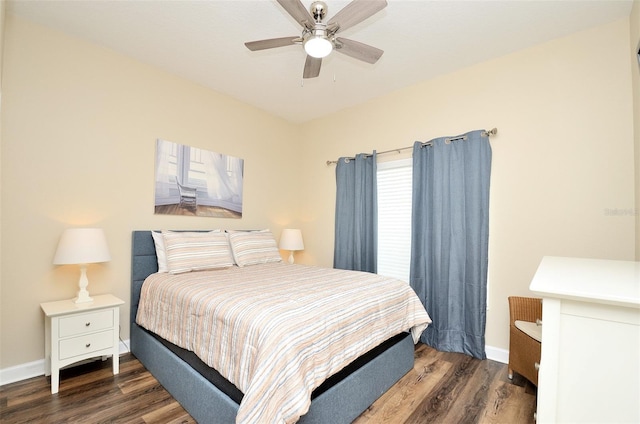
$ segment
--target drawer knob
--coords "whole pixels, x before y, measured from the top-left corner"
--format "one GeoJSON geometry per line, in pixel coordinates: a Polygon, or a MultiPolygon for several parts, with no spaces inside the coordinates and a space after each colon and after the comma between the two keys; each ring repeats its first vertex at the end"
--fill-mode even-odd
{"type": "Polygon", "coordinates": [[[87,348],[89,348],[91,345],[91,343],[88,343],[84,346],[87,348]]]}
{"type": "Polygon", "coordinates": [[[541,365],[537,362],[535,362],[534,365],[535,369],[538,370],[539,370],[540,366],[541,365]]]}
{"type": "Polygon", "coordinates": [[[86,322],[85,325],[87,327],[89,327],[91,324],[91,322],[86,322]]]}

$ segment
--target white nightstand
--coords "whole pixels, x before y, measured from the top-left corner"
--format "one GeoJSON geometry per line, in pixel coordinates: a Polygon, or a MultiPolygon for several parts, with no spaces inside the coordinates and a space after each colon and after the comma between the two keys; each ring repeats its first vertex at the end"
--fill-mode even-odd
{"type": "Polygon", "coordinates": [[[94,296],[91,302],[77,304],[72,300],[67,300],[43,303],[40,305],[45,314],[45,375],[51,375],[51,393],[57,393],[59,388],[59,372],[60,368],[79,361],[98,356],[113,356],[113,375],[119,374],[119,306],[125,302],[111,294],[94,296]]]}

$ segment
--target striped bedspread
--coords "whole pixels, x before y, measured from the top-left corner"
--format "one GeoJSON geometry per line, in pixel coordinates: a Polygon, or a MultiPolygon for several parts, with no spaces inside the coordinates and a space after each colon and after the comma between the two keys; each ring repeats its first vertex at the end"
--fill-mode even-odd
{"type": "Polygon", "coordinates": [[[293,423],[308,411],[312,391],[328,378],[357,358],[393,335],[410,330],[415,343],[431,321],[421,302],[407,283],[375,274],[278,263],[267,264],[174,275],[166,274],[151,274],[143,284],[137,318],[138,324],[177,345],[194,352],[206,363],[217,370],[244,393],[235,423],[293,423]]]}

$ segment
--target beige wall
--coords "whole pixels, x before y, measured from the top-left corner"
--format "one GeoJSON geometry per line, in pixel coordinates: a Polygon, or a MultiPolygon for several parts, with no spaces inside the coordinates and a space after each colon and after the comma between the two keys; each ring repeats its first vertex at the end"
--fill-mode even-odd
{"type": "Polygon", "coordinates": [[[122,339],[128,339],[128,307],[130,274],[131,230],[136,229],[181,228],[272,228],[277,237],[283,226],[290,225],[294,217],[296,184],[297,127],[242,103],[120,55],[9,15],[6,24],[2,143],[2,316],[0,369],[44,358],[43,318],[39,302],[70,298],[76,294],[79,269],[74,266],[53,266],[51,262],[61,232],[69,226],[99,226],[105,229],[112,257],[110,263],[88,266],[89,291],[96,294],[110,292],[128,301],[121,313],[122,339]],[[243,158],[245,162],[244,211],[242,220],[154,215],[154,156],[157,137],[243,158]]]}
{"type": "MultiPolygon", "coordinates": [[[[2,142],[2,87],[4,39],[5,27],[5,9],[6,5],[5,1],[0,1],[0,224],[2,221],[2,142]]],[[[2,282],[1,278],[2,272],[2,226],[0,225],[0,308],[2,304],[2,282]]],[[[0,312],[0,331],[4,333],[3,324],[3,320],[1,310],[0,312]]],[[[2,343],[0,335],[0,370],[1,368],[2,351],[1,349],[2,343]]]]}
{"type": "MultiPolygon", "coordinates": [[[[90,292],[110,292],[129,300],[130,232],[134,229],[165,228],[273,228],[277,235],[283,226],[294,225],[303,228],[306,249],[297,256],[298,262],[328,266],[332,265],[335,186],[335,168],[324,161],[372,149],[385,150],[440,136],[496,126],[500,133],[492,139],[493,159],[490,230],[490,283],[487,345],[507,349],[507,295],[528,293],[528,286],[542,255],[555,255],[632,259],[634,255],[634,217],[609,212],[634,207],[633,140],[629,20],[620,21],[538,46],[413,86],[363,105],[302,125],[293,125],[224,96],[96,46],[9,16],[6,23],[2,125],[2,236],[0,369],[43,358],[43,320],[39,302],[74,297],[79,270],[72,266],[55,267],[50,263],[61,231],[72,225],[95,225],[105,228],[113,259],[107,264],[89,266],[90,292]],[[242,221],[153,215],[154,142],[158,137],[245,158],[245,212],[242,221]]],[[[128,321],[128,304],[120,313],[123,324],[128,321]]],[[[126,323],[121,337],[129,338],[126,323]]]]}
{"type": "Polygon", "coordinates": [[[640,62],[636,59],[638,51],[640,47],[640,0],[634,0],[632,11],[630,18],[630,43],[632,60],[631,63],[633,102],[634,106],[633,113],[635,156],[635,205],[636,227],[636,252],[635,259],[640,262],[640,62]]]}
{"type": "Polygon", "coordinates": [[[634,218],[627,211],[634,206],[634,180],[632,106],[630,85],[629,28],[628,19],[620,21],[531,48],[419,84],[304,126],[306,154],[302,158],[308,189],[302,198],[306,254],[321,265],[332,265],[335,181],[335,166],[326,166],[325,160],[375,149],[383,151],[444,135],[453,135],[475,129],[497,127],[499,134],[491,139],[493,151],[490,209],[489,307],[486,340],[489,346],[508,349],[508,318],[507,295],[530,295],[528,286],[543,255],[553,255],[632,260],[634,256],[634,218]],[[627,214],[617,215],[615,211],[625,209],[627,214]]]}

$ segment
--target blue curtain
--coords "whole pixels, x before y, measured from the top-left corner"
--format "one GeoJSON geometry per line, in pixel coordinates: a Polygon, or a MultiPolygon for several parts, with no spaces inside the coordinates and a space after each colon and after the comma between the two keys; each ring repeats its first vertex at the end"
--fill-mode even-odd
{"type": "Polygon", "coordinates": [[[336,200],[335,225],[334,268],[371,272],[375,273],[377,269],[377,186],[376,182],[377,164],[377,156],[375,150],[372,154],[359,154],[353,159],[340,158],[337,163],[336,172],[337,195],[336,200]]]}
{"type": "Polygon", "coordinates": [[[486,300],[488,245],[489,186],[491,162],[491,150],[487,135],[482,131],[474,131],[455,138],[440,138],[432,140],[430,146],[415,142],[413,153],[413,189],[412,244],[410,275],[410,283],[423,302],[433,321],[421,337],[421,341],[441,351],[461,352],[482,359],[486,358],[485,348],[486,300]]]}

